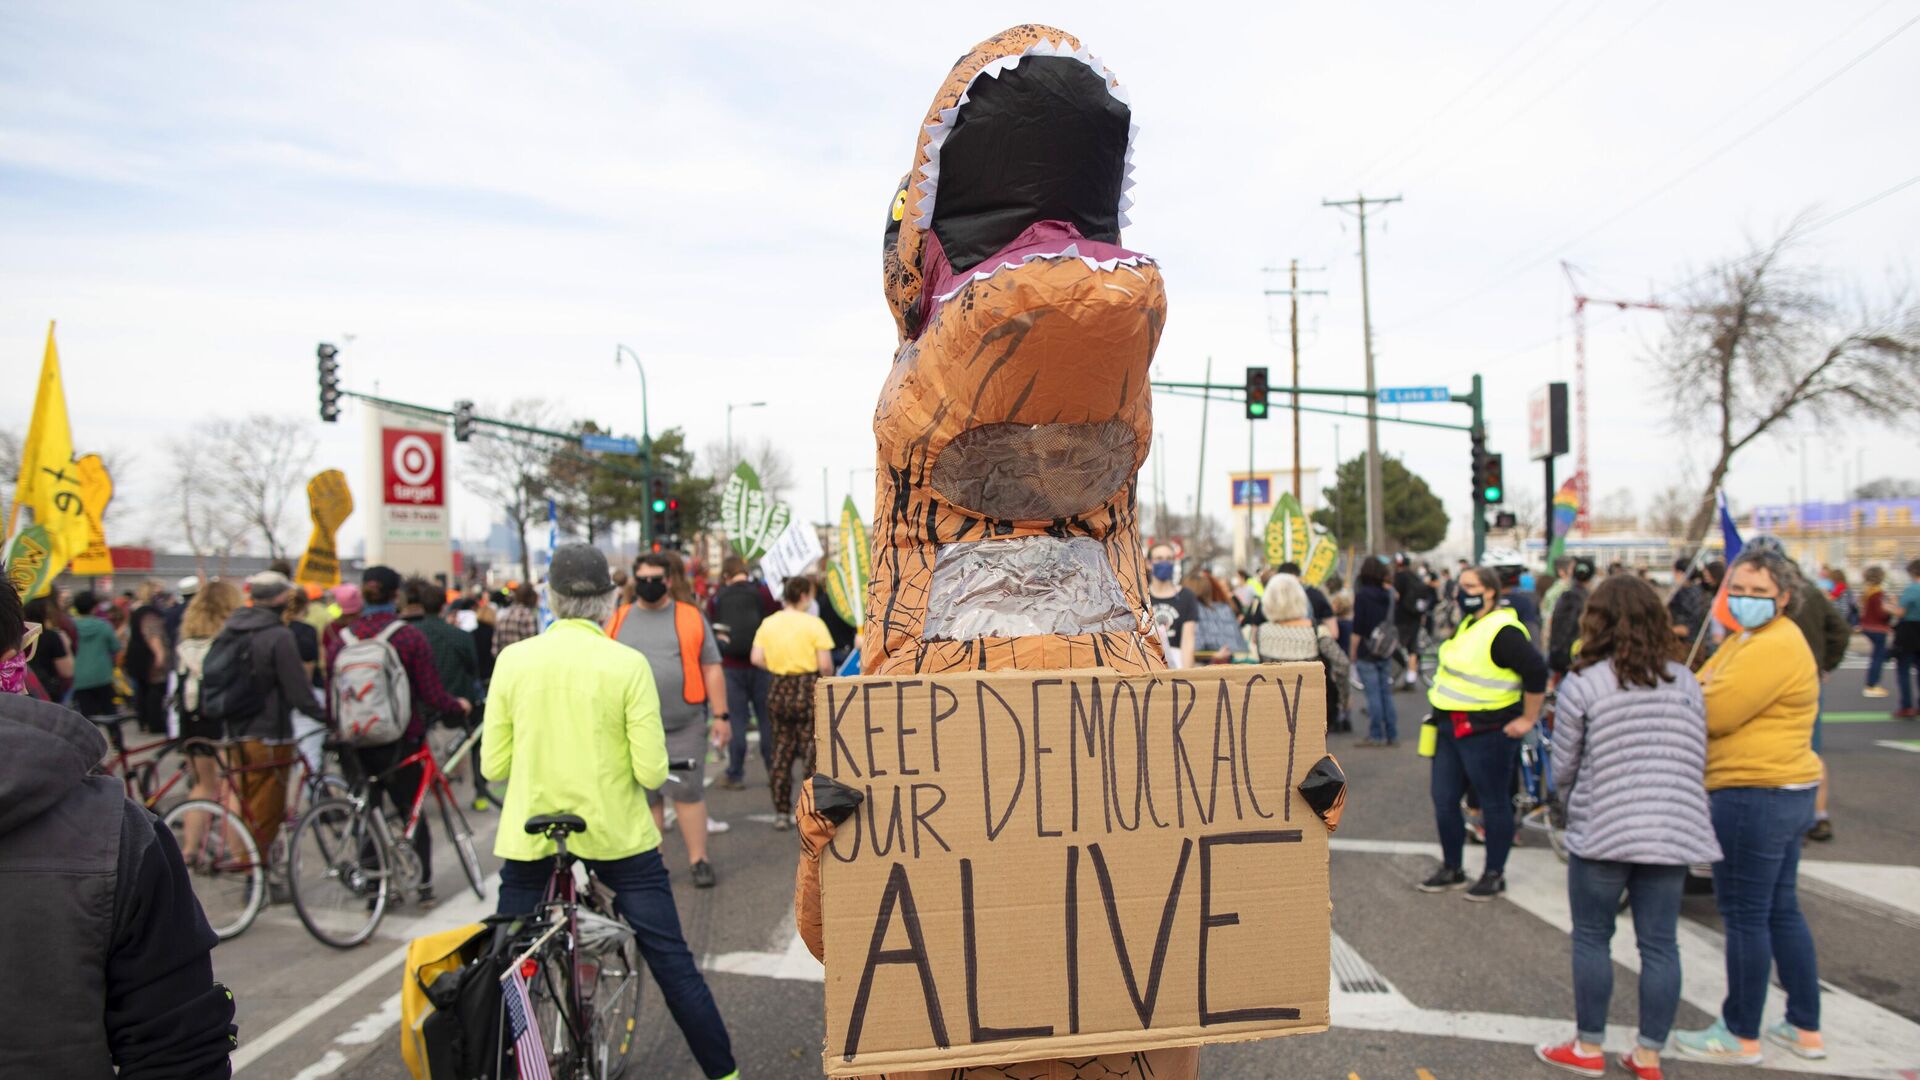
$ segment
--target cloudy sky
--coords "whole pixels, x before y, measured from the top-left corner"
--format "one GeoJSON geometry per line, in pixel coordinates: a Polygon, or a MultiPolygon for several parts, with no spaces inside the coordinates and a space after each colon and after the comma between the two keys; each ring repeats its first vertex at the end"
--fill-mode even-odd
{"type": "MultiPolygon", "coordinates": [[[[654,430],[682,425],[696,447],[720,441],[727,402],[769,402],[736,418],[736,435],[773,438],[795,461],[794,503],[809,517],[850,489],[871,503],[871,408],[894,346],[879,287],[878,233],[924,108],[955,55],[1006,24],[1043,20],[1076,32],[1128,83],[1141,133],[1130,245],[1162,261],[1172,304],[1156,377],[1235,381],[1248,363],[1286,368],[1285,308],[1266,269],[1298,257],[1327,295],[1304,304],[1303,385],[1362,385],[1357,234],[1322,197],[1403,195],[1369,231],[1378,374],[1383,385],[1488,383],[1493,444],[1507,453],[1510,488],[1540,484],[1524,455],[1527,392],[1573,371],[1565,258],[1595,295],[1643,298],[1683,280],[1806,211],[1829,219],[1920,174],[1912,111],[1920,76],[1920,11],[1894,0],[1716,3],[1578,0],[1441,5],[1377,4],[1162,5],[414,4],[9,3],[0,49],[0,370],[25,387],[56,317],[78,443],[134,455],[120,495],[134,505],[154,501],[164,478],[164,444],[202,416],[264,410],[315,417],[314,343],[341,340],[347,386],[429,404],[539,397],[623,431],[639,428],[639,380],[612,360],[619,342],[645,357],[654,430]]],[[[1597,315],[1590,335],[1594,489],[1650,495],[1699,472],[1701,448],[1673,429],[1641,362],[1662,328],[1656,314],[1597,315]]],[[[1729,490],[1742,503],[1838,493],[1853,474],[1920,476],[1912,432],[1860,426],[1797,432],[1741,459],[1729,490]]],[[[1920,183],[1825,224],[1801,250],[1845,287],[1875,293],[1909,274],[1920,231],[1920,183]]],[[[1382,442],[1441,489],[1457,522],[1467,510],[1465,437],[1388,424],[1382,442]]],[[[1201,435],[1199,402],[1166,398],[1156,407],[1170,504],[1193,500],[1201,435]]],[[[1224,509],[1228,462],[1245,462],[1246,422],[1214,408],[1202,510],[1224,509]]],[[[1305,424],[1306,464],[1325,465],[1364,446],[1363,423],[1316,416],[1305,424]]],[[[321,461],[361,478],[358,417],[331,428],[313,420],[321,461]]],[[[1256,433],[1261,467],[1286,464],[1287,426],[1276,418],[1256,433]]],[[[456,492],[458,531],[483,532],[487,508],[456,492]]],[[[0,395],[0,426],[24,429],[30,401],[0,395]]],[[[1418,406],[1405,415],[1464,420],[1460,407],[1418,406]]]]}

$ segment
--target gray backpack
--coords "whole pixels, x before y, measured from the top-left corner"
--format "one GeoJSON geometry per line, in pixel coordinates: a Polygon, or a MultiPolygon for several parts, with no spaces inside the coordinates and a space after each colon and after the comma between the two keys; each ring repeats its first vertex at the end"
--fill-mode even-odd
{"type": "Polygon", "coordinates": [[[392,636],[407,624],[396,619],[372,638],[361,640],[344,628],[341,633],[343,645],[334,662],[329,701],[337,733],[345,742],[358,747],[377,747],[397,742],[410,726],[412,706],[410,680],[400,656],[391,643],[392,636]]]}

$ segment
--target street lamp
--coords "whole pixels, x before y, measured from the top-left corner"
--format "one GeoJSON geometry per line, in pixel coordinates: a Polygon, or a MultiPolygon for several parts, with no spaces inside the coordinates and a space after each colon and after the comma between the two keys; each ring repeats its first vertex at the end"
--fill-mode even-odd
{"type": "Polygon", "coordinates": [[[651,444],[648,414],[648,401],[646,377],[643,366],[637,353],[630,348],[621,344],[616,344],[615,358],[616,366],[620,364],[623,354],[632,361],[640,378],[642,389],[642,423],[643,435],[641,443],[643,453],[651,459],[651,444]]]}
{"type": "Polygon", "coordinates": [[[731,429],[731,419],[733,412],[737,409],[748,409],[765,407],[767,403],[762,401],[743,403],[728,403],[726,407],[726,431],[725,442],[726,456],[730,464],[734,462],[733,445],[731,429]]]}

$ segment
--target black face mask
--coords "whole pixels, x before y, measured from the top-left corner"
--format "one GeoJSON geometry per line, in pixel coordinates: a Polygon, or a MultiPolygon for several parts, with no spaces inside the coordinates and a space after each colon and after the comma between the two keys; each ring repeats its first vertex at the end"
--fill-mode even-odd
{"type": "Polygon", "coordinates": [[[1464,614],[1471,615],[1479,613],[1485,605],[1486,598],[1484,594],[1470,594],[1462,592],[1458,599],[1459,606],[1464,614]]]}
{"type": "Polygon", "coordinates": [[[650,604],[657,603],[668,594],[668,585],[664,577],[643,577],[635,579],[636,594],[640,600],[650,604]]]}

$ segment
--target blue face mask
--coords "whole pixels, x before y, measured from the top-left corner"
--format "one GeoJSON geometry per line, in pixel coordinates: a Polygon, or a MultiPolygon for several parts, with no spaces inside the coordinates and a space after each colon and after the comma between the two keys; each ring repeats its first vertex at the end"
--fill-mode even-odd
{"type": "Polygon", "coordinates": [[[1775,598],[1747,596],[1730,596],[1728,600],[1729,612],[1737,623],[1749,630],[1756,629],[1772,621],[1777,613],[1777,602],[1775,598]]]}
{"type": "Polygon", "coordinates": [[[1829,578],[1822,577],[1817,580],[1818,587],[1823,592],[1831,592],[1833,589],[1833,582],[1829,578]]]}
{"type": "Polygon", "coordinates": [[[1151,569],[1154,578],[1163,582],[1171,581],[1174,576],[1174,564],[1170,561],[1157,561],[1152,564],[1151,569]]]}

